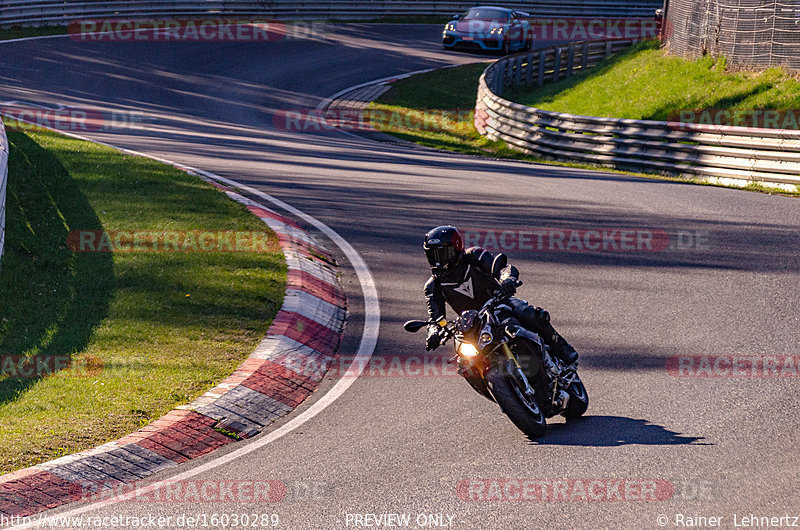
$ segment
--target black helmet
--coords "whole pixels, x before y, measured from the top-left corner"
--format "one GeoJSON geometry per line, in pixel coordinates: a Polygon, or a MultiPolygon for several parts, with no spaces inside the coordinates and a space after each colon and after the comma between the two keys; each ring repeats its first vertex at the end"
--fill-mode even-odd
{"type": "Polygon", "coordinates": [[[426,234],[423,246],[425,253],[433,274],[438,276],[453,270],[459,263],[464,253],[463,239],[456,228],[448,225],[449,226],[440,226],[431,230],[426,234]]]}

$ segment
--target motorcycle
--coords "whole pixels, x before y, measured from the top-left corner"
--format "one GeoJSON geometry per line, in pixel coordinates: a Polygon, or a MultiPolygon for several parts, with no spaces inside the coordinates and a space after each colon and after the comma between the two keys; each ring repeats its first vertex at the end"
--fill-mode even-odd
{"type": "Polygon", "coordinates": [[[538,334],[523,327],[513,316],[513,308],[505,302],[510,296],[496,293],[481,309],[463,311],[455,322],[411,320],[403,324],[407,332],[416,332],[429,325],[439,325],[444,332],[443,344],[452,337],[456,354],[452,360],[458,364],[458,371],[479,394],[496,403],[518,428],[531,438],[541,438],[546,432],[546,419],[560,414],[568,419],[574,419],[584,414],[588,406],[588,394],[577,372],[577,363],[567,366],[558,358],[550,354],[549,348],[538,334]]]}

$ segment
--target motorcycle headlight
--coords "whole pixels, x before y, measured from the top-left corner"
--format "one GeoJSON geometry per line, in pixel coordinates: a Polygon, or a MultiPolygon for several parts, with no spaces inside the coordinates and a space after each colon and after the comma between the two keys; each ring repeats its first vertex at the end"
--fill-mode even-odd
{"type": "Polygon", "coordinates": [[[459,349],[459,354],[467,358],[471,358],[476,356],[480,353],[475,346],[469,343],[464,342],[460,344],[459,349]]]}
{"type": "Polygon", "coordinates": [[[485,328],[480,335],[479,340],[479,345],[482,350],[484,348],[493,341],[493,336],[489,329],[485,328]]]}

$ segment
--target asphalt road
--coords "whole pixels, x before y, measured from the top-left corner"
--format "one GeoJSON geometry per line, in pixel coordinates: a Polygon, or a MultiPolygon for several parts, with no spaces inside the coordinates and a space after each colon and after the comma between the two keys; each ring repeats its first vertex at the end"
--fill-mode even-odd
{"type": "MultiPolygon", "coordinates": [[[[681,247],[656,252],[568,250],[508,252],[525,282],[519,295],[550,310],[556,326],[582,354],[582,374],[592,402],[584,420],[568,424],[555,419],[546,438],[532,443],[495,407],[454,375],[364,375],[337,401],[297,431],[197,479],[283,480],[290,494],[277,504],[123,502],[85,515],[277,513],[282,528],[355,528],[355,514],[406,513],[415,525],[419,514],[450,514],[453,528],[659,528],[658,515],[665,514],[668,528],[680,523],[680,514],[722,518],[721,527],[734,527],[734,517],[800,515],[796,438],[798,377],[725,377],[723,360],[714,377],[677,377],[666,368],[676,355],[763,356],[798,355],[799,250],[800,208],[796,199],[638,178],[617,174],[469,157],[378,143],[333,132],[284,131],[274,126],[273,114],[278,110],[312,108],[325,97],[354,84],[400,73],[483,58],[443,52],[435,44],[438,26],[346,25],[326,28],[316,38],[260,43],[85,43],[61,38],[0,45],[0,98],[141,113],[140,128],[90,132],[89,136],[215,172],[259,188],[322,220],[352,243],[373,271],[381,299],[382,326],[375,357],[423,356],[422,337],[402,332],[401,322],[425,314],[421,289],[427,275],[420,237],[431,227],[445,223],[489,231],[549,229],[576,230],[660,230],[681,238],[681,247]],[[672,497],[649,501],[626,499],[582,500],[570,481],[571,500],[496,501],[464,500],[456,486],[472,479],[540,479],[552,486],[560,479],[576,479],[583,484],[610,478],[671,484],[672,497]]],[[[353,353],[360,319],[359,289],[351,274],[344,279],[353,302],[344,354],[353,353]]]]}

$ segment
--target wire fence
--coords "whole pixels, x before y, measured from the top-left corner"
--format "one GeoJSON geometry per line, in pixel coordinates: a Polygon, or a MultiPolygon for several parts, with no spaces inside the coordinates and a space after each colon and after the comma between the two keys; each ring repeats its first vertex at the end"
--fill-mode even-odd
{"type": "Polygon", "coordinates": [[[781,66],[794,70],[800,69],[800,0],[777,1],[773,0],[668,0],[666,28],[668,47],[671,53],[688,57],[711,56],[725,56],[729,64],[734,66],[762,68],[781,66]]]}

